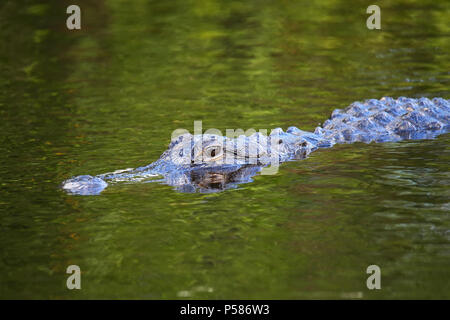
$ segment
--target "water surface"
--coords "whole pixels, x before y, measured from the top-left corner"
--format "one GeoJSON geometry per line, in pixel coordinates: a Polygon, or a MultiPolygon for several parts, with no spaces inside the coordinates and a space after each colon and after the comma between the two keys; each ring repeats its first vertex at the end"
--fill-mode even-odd
{"type": "Polygon", "coordinates": [[[269,129],[294,125],[309,131],[328,118],[332,110],[360,100],[385,96],[436,97],[449,98],[449,4],[433,1],[388,1],[382,3],[382,30],[368,30],[365,25],[367,4],[363,1],[162,1],[76,1],[82,9],[82,31],[67,31],[65,8],[72,2],[4,1],[0,4],[0,107],[1,120],[0,155],[0,298],[136,298],[153,299],[196,298],[214,299],[407,298],[450,298],[449,134],[430,140],[394,143],[342,145],[312,153],[308,160],[285,163],[275,176],[256,176],[253,183],[240,185],[238,189],[209,194],[182,194],[163,184],[150,183],[114,185],[98,196],[69,196],[58,188],[62,181],[74,175],[100,173],[145,165],[155,160],[167,147],[172,131],[178,128],[193,130],[193,121],[202,120],[204,129],[269,129]],[[382,290],[368,291],[366,267],[374,263],[382,268],[382,290]],[[82,269],[82,290],[66,289],[66,268],[73,263],[82,269]]]}

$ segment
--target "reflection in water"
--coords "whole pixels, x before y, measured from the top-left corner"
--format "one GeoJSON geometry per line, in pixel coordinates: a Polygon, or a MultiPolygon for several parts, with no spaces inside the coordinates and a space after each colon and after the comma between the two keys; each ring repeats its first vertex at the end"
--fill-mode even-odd
{"type": "Polygon", "coordinates": [[[201,192],[215,192],[238,187],[238,184],[251,182],[254,175],[261,171],[261,167],[254,165],[245,165],[236,170],[229,171],[229,172],[222,170],[217,171],[213,168],[210,170],[194,170],[190,172],[189,180],[192,186],[190,190],[185,190],[184,186],[179,187],[185,192],[195,192],[197,188],[201,192]]]}
{"type": "MultiPolygon", "coordinates": [[[[67,31],[60,15],[66,11],[63,3],[43,4],[26,1],[3,1],[0,7],[0,108],[2,132],[0,147],[0,243],[0,298],[178,298],[187,292],[193,298],[448,298],[449,259],[449,134],[431,140],[382,144],[354,144],[319,150],[306,160],[284,164],[276,176],[253,176],[254,182],[221,192],[205,193],[176,193],[168,186],[150,182],[131,186],[123,182],[96,197],[69,196],[57,188],[60,182],[74,175],[110,172],[118,168],[143,166],[158,158],[168,145],[168,133],[178,128],[190,128],[194,120],[202,120],[205,128],[268,128],[296,126],[310,131],[334,109],[345,107],[349,102],[384,96],[448,97],[448,17],[443,3],[433,1],[385,2],[381,32],[366,30],[364,9],[344,1],[299,2],[177,1],[79,1],[84,16],[80,33],[67,31]],[[65,288],[66,269],[69,264],[78,264],[82,271],[82,290],[73,293],[65,288]],[[368,291],[365,285],[367,265],[378,264],[382,271],[382,291],[368,291]]],[[[202,187],[220,188],[227,176],[207,175],[202,187]]]]}

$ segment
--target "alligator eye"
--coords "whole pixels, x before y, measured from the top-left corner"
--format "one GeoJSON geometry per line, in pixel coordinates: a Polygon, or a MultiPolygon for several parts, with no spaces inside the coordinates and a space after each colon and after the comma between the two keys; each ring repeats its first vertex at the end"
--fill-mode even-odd
{"type": "Polygon", "coordinates": [[[208,158],[213,158],[219,156],[221,152],[221,148],[219,146],[215,146],[213,147],[209,147],[211,148],[206,149],[205,154],[208,158]]]}
{"type": "Polygon", "coordinates": [[[278,142],[278,144],[282,144],[283,142],[283,140],[281,138],[278,142]]]}

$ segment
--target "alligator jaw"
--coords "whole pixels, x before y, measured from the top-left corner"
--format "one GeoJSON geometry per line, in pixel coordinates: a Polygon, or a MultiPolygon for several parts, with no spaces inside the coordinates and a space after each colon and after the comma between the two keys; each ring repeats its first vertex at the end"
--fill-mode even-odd
{"type": "Polygon", "coordinates": [[[79,176],[66,180],[61,186],[64,190],[70,194],[77,195],[97,195],[101,193],[108,185],[104,180],[98,177],[94,177],[89,175],[83,175],[79,176]]]}

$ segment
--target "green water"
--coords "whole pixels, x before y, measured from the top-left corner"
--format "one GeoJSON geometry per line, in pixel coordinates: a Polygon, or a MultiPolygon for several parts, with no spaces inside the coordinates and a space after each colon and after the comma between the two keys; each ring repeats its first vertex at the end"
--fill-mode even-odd
{"type": "Polygon", "coordinates": [[[65,25],[67,1],[1,1],[0,12],[0,298],[90,299],[95,298],[167,299],[186,298],[216,299],[401,298],[450,298],[450,167],[450,134],[432,140],[395,143],[343,145],[315,152],[307,160],[283,164],[275,176],[256,176],[254,182],[216,194],[184,194],[158,183],[118,185],[106,189],[100,196],[69,196],[59,189],[60,182],[74,175],[100,173],[145,165],[157,159],[166,148],[174,128],[193,130],[193,120],[203,120],[203,129],[269,129],[294,125],[309,131],[327,118],[334,108],[342,108],[354,101],[385,96],[449,97],[450,6],[446,1],[382,1],[381,6],[382,31],[366,29],[366,1],[136,1],[75,1],[82,9],[82,30],[69,32],[65,25]],[[80,265],[82,290],[66,289],[66,267],[72,264],[80,265]],[[366,289],[366,267],[375,264],[381,267],[381,290],[366,289]]]}

